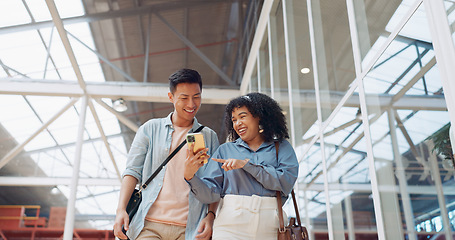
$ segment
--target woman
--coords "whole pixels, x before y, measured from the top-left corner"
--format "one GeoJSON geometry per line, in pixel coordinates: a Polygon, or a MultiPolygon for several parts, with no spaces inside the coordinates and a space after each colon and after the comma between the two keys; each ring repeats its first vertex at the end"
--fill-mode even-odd
{"type": "Polygon", "coordinates": [[[276,239],[278,226],[276,191],[280,191],[285,200],[293,187],[298,175],[298,162],[293,148],[285,138],[289,138],[286,125],[286,120],[278,103],[266,95],[258,93],[252,93],[233,99],[226,107],[225,121],[230,142],[223,143],[213,155],[206,171],[207,175],[201,179],[193,175],[203,164],[198,158],[201,153],[192,156],[192,146],[189,146],[189,156],[185,164],[184,176],[191,188],[192,193],[202,202],[207,203],[218,202],[221,198],[220,209],[213,225],[213,239],[276,239]],[[279,144],[278,159],[276,153],[275,141],[279,144]]]}

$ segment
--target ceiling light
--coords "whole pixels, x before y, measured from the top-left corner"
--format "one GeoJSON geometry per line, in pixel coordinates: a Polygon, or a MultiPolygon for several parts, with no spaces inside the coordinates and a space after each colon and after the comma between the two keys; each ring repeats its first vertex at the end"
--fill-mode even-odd
{"type": "Polygon", "coordinates": [[[53,187],[51,190],[51,194],[55,195],[59,193],[60,192],[58,188],[57,187],[53,187]]]}
{"type": "Polygon", "coordinates": [[[302,74],[306,74],[310,72],[310,69],[306,67],[304,68],[302,68],[301,71],[302,74]]]}
{"type": "Polygon", "coordinates": [[[127,110],[127,106],[124,100],[125,99],[120,98],[116,100],[113,103],[113,108],[118,112],[125,112],[127,110]]]}

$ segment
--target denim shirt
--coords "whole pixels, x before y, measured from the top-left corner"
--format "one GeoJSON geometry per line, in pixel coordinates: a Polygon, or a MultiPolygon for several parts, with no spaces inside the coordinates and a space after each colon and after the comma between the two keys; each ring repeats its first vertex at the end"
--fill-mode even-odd
{"type": "MultiPolygon", "coordinates": [[[[135,177],[142,186],[157,168],[166,158],[170,154],[169,150],[171,146],[172,138],[172,134],[174,130],[171,119],[172,112],[166,118],[152,119],[141,125],[136,134],[130,149],[127,160],[126,169],[122,176],[129,175],[135,177]]],[[[143,229],[146,215],[150,208],[157,198],[162,186],[166,169],[166,165],[142,193],[142,201],[136,214],[131,221],[127,234],[130,239],[135,239],[143,229]]],[[[205,217],[208,205],[204,204],[197,200],[190,191],[189,198],[189,210],[185,235],[185,239],[194,239],[199,222],[205,217]]],[[[212,155],[219,145],[217,134],[210,128],[204,127],[201,132],[203,133],[206,146],[209,150],[207,154],[212,155]]],[[[194,117],[193,127],[188,132],[192,132],[201,126],[194,117]]],[[[201,176],[206,168],[207,164],[198,170],[195,176],[201,176]]],[[[183,147],[180,151],[185,151],[187,147],[183,147]]]]}
{"type": "Polygon", "coordinates": [[[242,169],[238,169],[225,171],[221,168],[222,164],[209,159],[207,168],[203,177],[194,177],[187,182],[191,188],[191,192],[202,202],[206,203],[217,202],[227,194],[250,196],[254,195],[272,197],[276,197],[276,191],[281,191],[284,203],[288,195],[291,191],[298,176],[299,164],[294,150],[288,141],[284,140],[279,143],[278,160],[276,156],[276,151],[274,142],[265,142],[255,151],[251,150],[247,143],[239,138],[233,142],[229,142],[222,144],[212,156],[213,158],[230,159],[228,158],[241,159],[250,159],[242,169]]]}

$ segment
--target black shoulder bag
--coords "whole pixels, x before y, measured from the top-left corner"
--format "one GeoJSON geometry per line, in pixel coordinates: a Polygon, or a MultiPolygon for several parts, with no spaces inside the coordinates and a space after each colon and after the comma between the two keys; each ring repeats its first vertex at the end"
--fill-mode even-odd
{"type": "MultiPolygon", "coordinates": [[[[148,185],[158,174],[164,167],[175,155],[186,143],[186,138],[161,164],[149,178],[140,188],[141,189],[134,189],[132,194],[127,205],[126,210],[129,216],[129,221],[130,223],[132,219],[136,213],[142,200],[142,192],[148,185]]],[[[200,126],[194,133],[199,132],[204,128],[204,126],[200,126]]],[[[122,231],[126,234],[126,230],[122,227],[122,231]]]]}

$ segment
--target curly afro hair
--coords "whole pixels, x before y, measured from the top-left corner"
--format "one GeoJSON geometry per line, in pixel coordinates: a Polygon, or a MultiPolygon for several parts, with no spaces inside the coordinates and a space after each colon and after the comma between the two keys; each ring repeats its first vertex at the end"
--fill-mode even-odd
{"type": "Polygon", "coordinates": [[[276,101],[270,97],[264,94],[255,92],[231,100],[226,107],[225,114],[225,123],[229,140],[233,141],[239,138],[239,135],[234,130],[231,117],[234,109],[245,106],[253,116],[259,118],[259,124],[262,125],[264,131],[262,134],[266,142],[279,141],[289,137],[286,121],[286,119],[282,111],[282,109],[276,101]]]}

